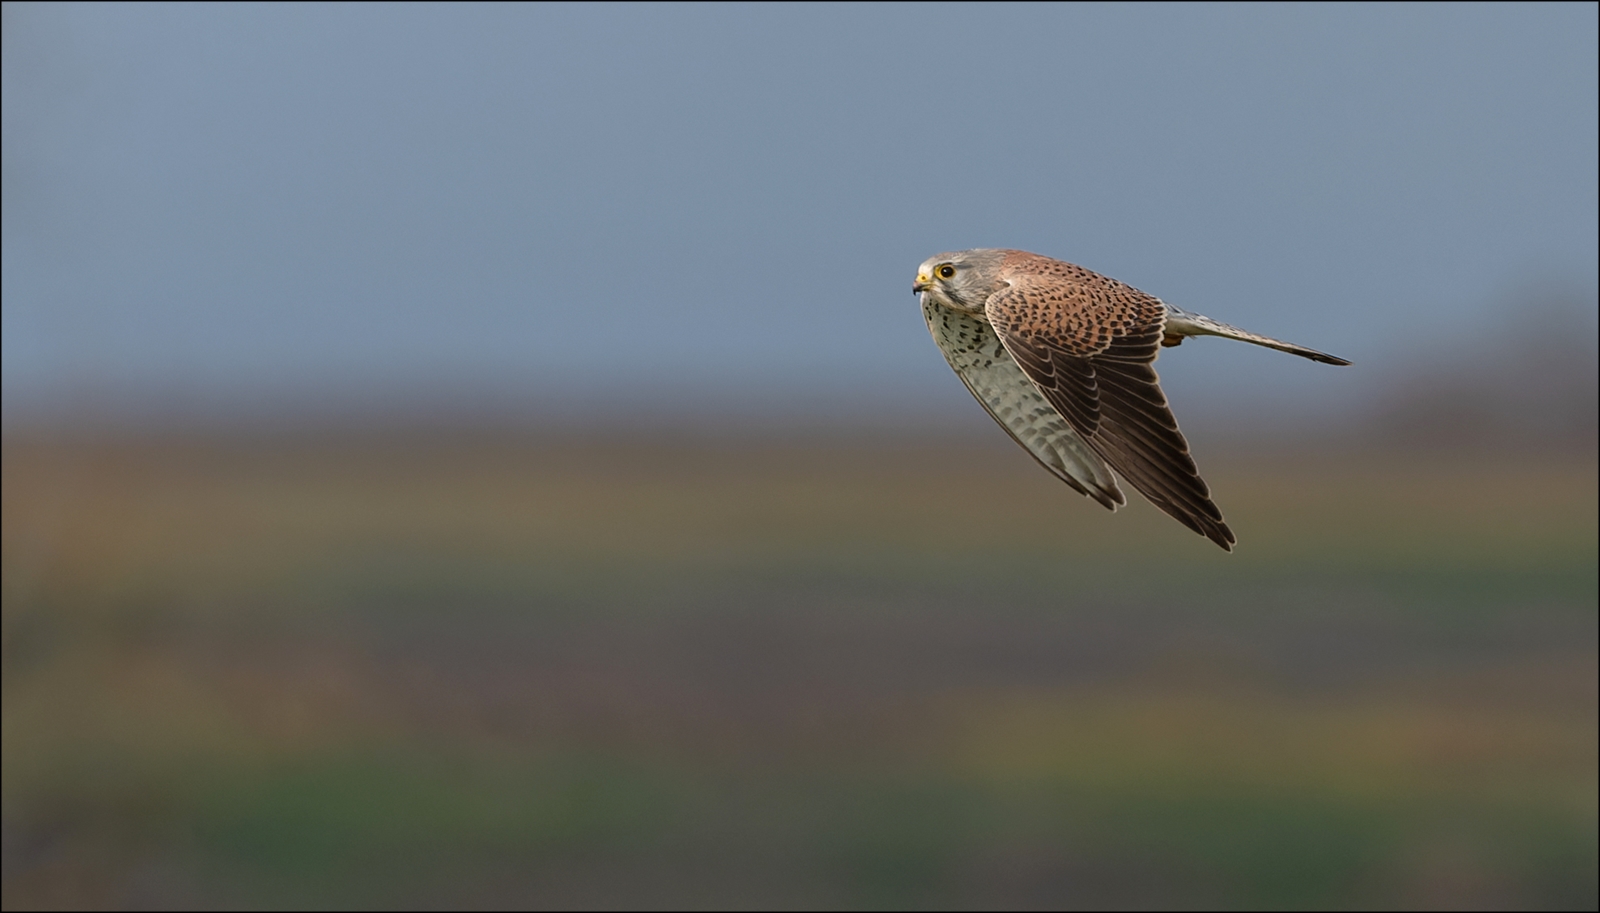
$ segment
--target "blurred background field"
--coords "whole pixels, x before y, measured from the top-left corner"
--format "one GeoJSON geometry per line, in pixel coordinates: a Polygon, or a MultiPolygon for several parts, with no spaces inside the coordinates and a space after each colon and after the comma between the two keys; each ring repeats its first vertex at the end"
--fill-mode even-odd
{"type": "Polygon", "coordinates": [[[3,610],[0,903],[10,908],[1593,908],[1597,907],[1597,418],[1600,414],[1600,6],[1593,4],[77,4],[3,3],[0,324],[3,610]],[[1162,383],[1241,545],[1228,556],[1138,499],[1113,516],[1072,493],[1006,440],[939,357],[909,291],[916,265],[937,251],[1012,246],[1071,260],[1211,317],[1353,360],[1338,369],[1211,338],[1162,353],[1162,383]]]}
{"type": "Polygon", "coordinates": [[[752,438],[374,432],[367,434],[10,436],[4,450],[5,906],[887,906],[1592,907],[1596,896],[1596,479],[1593,455],[1516,456],[1270,450],[1213,460],[1212,482],[1242,541],[1228,557],[1141,502],[1113,516],[1067,491],[1002,438],[814,436],[752,438]]]}

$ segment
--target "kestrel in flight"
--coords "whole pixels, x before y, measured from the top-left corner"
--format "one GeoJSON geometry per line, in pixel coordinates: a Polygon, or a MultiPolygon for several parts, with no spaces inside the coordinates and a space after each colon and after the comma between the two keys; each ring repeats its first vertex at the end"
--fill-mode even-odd
{"type": "Polygon", "coordinates": [[[935,255],[920,266],[913,286],[935,341],[967,388],[1001,426],[1046,468],[1076,490],[1112,510],[1126,503],[1112,470],[1163,511],[1229,552],[1236,540],[1200,476],[1152,367],[1161,346],[1176,346],[1189,336],[1214,335],[1269,347],[1327,364],[1348,365],[1349,361],[1287,342],[1257,335],[1172,306],[1120,282],[1069,263],[1018,250],[980,249],[935,255]]]}

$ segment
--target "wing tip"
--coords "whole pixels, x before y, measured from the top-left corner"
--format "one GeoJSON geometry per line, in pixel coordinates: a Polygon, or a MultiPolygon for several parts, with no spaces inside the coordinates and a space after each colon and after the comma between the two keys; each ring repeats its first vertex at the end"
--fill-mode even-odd
{"type": "Polygon", "coordinates": [[[1126,497],[1117,487],[1109,490],[1097,488],[1095,490],[1085,493],[1093,500],[1110,511],[1114,513],[1121,507],[1127,505],[1126,497]]]}
{"type": "MultiPolygon", "coordinates": [[[[1166,505],[1152,501],[1157,506],[1204,538],[1214,543],[1228,553],[1232,553],[1237,542],[1236,536],[1219,514],[1214,518],[1180,510],[1174,505],[1166,505]]],[[[1207,503],[1215,509],[1215,504],[1208,499],[1207,503]]]]}
{"type": "Polygon", "coordinates": [[[1224,523],[1217,523],[1217,529],[1202,534],[1208,539],[1220,547],[1226,552],[1231,554],[1234,550],[1237,540],[1230,528],[1224,523]]]}

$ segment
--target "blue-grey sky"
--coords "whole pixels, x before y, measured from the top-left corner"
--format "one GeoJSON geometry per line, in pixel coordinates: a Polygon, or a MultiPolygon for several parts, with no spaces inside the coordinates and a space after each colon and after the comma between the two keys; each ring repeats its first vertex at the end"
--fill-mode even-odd
{"type": "Polygon", "coordinates": [[[982,417],[929,341],[909,286],[917,263],[937,250],[1014,245],[1080,263],[1195,311],[1349,357],[1357,367],[1338,370],[1214,339],[1165,352],[1159,366],[1175,400],[1340,406],[1409,352],[1506,324],[1538,288],[1592,299],[1597,284],[1597,6],[1569,5],[1016,6],[108,5],[6,5],[4,17],[3,380],[8,417],[83,407],[208,411],[483,406],[511,410],[859,410],[982,417]]]}

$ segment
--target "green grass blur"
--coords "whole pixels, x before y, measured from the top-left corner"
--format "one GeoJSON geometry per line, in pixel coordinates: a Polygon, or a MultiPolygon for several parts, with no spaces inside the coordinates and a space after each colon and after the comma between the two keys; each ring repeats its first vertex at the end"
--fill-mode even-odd
{"type": "Polygon", "coordinates": [[[1589,908],[1597,899],[1597,495],[1594,457],[1272,452],[1202,462],[1241,545],[1230,557],[1139,501],[1112,516],[1064,488],[1003,440],[666,440],[498,435],[57,436],[12,434],[4,446],[4,905],[8,907],[886,907],[1589,908]]]}

